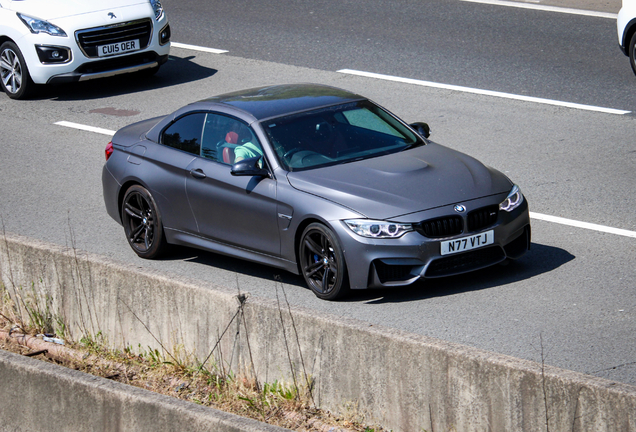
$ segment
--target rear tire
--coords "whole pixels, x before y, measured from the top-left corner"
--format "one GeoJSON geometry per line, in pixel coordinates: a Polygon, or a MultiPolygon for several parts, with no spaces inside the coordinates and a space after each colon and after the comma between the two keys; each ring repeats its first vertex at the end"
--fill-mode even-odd
{"type": "Polygon", "coordinates": [[[16,44],[7,41],[0,46],[0,84],[7,95],[13,99],[24,99],[30,94],[35,85],[31,79],[26,63],[22,54],[16,44]]]}
{"type": "Polygon", "coordinates": [[[152,195],[143,187],[139,185],[133,185],[127,190],[122,203],[121,218],[125,233],[130,246],[138,256],[148,259],[153,259],[158,257],[166,250],[167,246],[164,234],[161,216],[152,195]]]}

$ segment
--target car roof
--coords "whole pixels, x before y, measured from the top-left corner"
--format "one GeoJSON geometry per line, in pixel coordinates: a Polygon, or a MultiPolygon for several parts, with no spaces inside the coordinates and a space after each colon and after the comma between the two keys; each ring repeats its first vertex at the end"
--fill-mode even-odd
{"type": "MultiPolygon", "coordinates": [[[[286,84],[260,87],[223,94],[189,104],[164,117],[149,130],[146,135],[151,141],[158,142],[161,131],[174,120],[184,115],[199,111],[215,111],[237,116],[250,123],[334,105],[368,99],[354,93],[334,87],[317,84],[286,84]]],[[[123,140],[123,133],[119,133],[119,141],[123,140]]],[[[132,134],[138,136],[137,131],[132,134]]]]}
{"type": "Polygon", "coordinates": [[[322,107],[355,101],[366,100],[366,98],[348,91],[329,86],[316,84],[290,84],[260,87],[224,94],[205,99],[196,104],[227,105],[248,113],[258,121],[322,107]]]}

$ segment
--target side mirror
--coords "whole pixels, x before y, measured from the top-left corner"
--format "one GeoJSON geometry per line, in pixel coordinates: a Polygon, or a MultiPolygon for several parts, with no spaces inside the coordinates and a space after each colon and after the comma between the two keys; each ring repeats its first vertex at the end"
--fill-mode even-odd
{"type": "Polygon", "coordinates": [[[262,157],[258,156],[252,158],[244,159],[234,164],[231,169],[231,174],[235,176],[248,176],[269,177],[270,175],[269,171],[261,167],[262,165],[261,161],[262,157]]]}
{"type": "Polygon", "coordinates": [[[427,139],[430,137],[432,131],[430,127],[427,123],[423,122],[416,122],[409,125],[418,132],[417,133],[427,139]]]}

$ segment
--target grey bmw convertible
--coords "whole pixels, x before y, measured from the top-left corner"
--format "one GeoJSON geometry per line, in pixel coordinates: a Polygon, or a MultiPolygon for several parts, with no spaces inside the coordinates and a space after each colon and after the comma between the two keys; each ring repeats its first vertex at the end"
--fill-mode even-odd
{"type": "Polygon", "coordinates": [[[317,297],[331,300],[342,297],[351,289],[404,286],[421,279],[443,277],[481,269],[508,260],[520,259],[530,247],[531,235],[528,205],[518,186],[501,173],[471,157],[430,141],[427,123],[407,124],[366,97],[328,86],[303,84],[270,86],[219,95],[186,106],[169,115],[135,123],[118,131],[106,148],[106,161],[102,176],[104,201],[109,215],[122,225],[128,242],[138,256],[150,259],[160,256],[170,244],[184,245],[270,265],[301,275],[317,297]]]}

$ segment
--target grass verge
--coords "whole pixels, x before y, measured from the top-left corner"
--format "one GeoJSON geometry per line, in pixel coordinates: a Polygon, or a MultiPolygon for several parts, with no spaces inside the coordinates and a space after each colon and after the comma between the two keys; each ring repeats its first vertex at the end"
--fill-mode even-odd
{"type": "Polygon", "coordinates": [[[315,406],[310,389],[295,382],[291,384],[283,382],[260,383],[252,378],[237,376],[231,371],[215,370],[220,368],[204,368],[184,353],[164,355],[158,350],[129,347],[122,351],[108,349],[106,339],[99,333],[93,337],[84,337],[78,341],[72,341],[65,333],[64,320],[54,316],[47,306],[49,302],[19,288],[13,287],[13,296],[0,284],[0,348],[9,351],[123,383],[282,427],[300,431],[347,431],[382,432],[384,428],[364,424],[361,416],[357,415],[355,407],[349,407],[348,415],[336,416],[315,406]],[[63,346],[50,340],[64,341],[63,346]]]}

